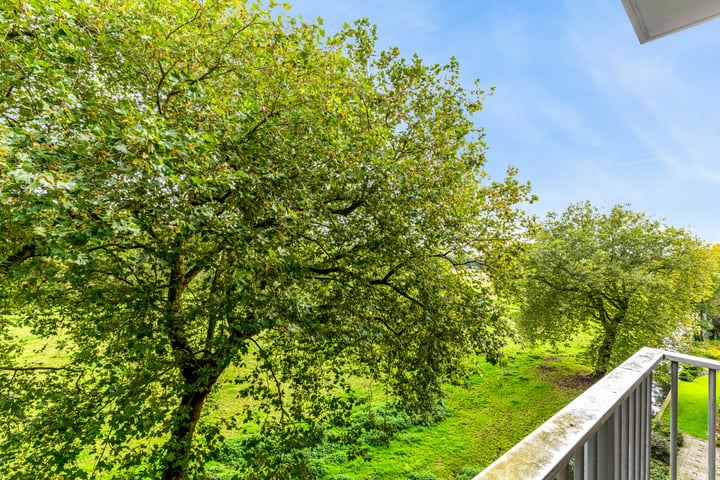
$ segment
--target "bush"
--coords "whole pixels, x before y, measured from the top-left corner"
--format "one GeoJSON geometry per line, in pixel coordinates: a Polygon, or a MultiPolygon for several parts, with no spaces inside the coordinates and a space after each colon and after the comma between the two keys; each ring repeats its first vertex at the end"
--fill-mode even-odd
{"type": "Polygon", "coordinates": [[[695,377],[691,375],[688,371],[684,370],[683,370],[679,372],[678,376],[679,380],[683,381],[690,382],[694,381],[695,377]]]}
{"type": "Polygon", "coordinates": [[[706,342],[702,344],[697,347],[697,352],[694,352],[695,355],[713,359],[716,360],[720,360],[720,341],[714,340],[715,341],[706,342]]]}
{"type": "MultiPolygon", "coordinates": [[[[656,420],[652,421],[650,446],[651,448],[651,459],[665,465],[669,465],[670,459],[670,426],[666,423],[656,420]]],[[[682,447],[684,443],[684,439],[682,433],[678,431],[677,440],[678,447],[682,447]]]]}
{"type": "Polygon", "coordinates": [[[703,367],[698,367],[696,366],[683,364],[682,367],[683,369],[679,372],[678,376],[680,380],[690,382],[694,381],[697,377],[701,375],[703,371],[703,367]]]}
{"type": "Polygon", "coordinates": [[[479,467],[469,466],[463,466],[456,480],[471,480],[478,474],[483,470],[479,467]]]}
{"type": "MultiPolygon", "coordinates": [[[[397,405],[385,404],[371,409],[358,410],[350,417],[349,424],[340,430],[334,429],[327,425],[320,424],[305,428],[299,436],[285,436],[282,432],[260,435],[246,435],[225,440],[215,456],[214,460],[237,471],[260,472],[267,467],[278,468],[289,478],[315,479],[324,478],[327,474],[327,465],[340,465],[360,455],[368,461],[367,446],[389,446],[390,441],[396,437],[398,433],[416,425],[430,425],[447,414],[447,409],[441,404],[431,416],[415,415],[397,405]],[[287,442],[293,438],[300,438],[302,444],[287,442]]],[[[423,477],[424,473],[415,473],[413,478],[431,480],[437,477],[423,477]]]]}
{"type": "Polygon", "coordinates": [[[296,478],[306,480],[315,480],[321,478],[327,474],[325,463],[325,453],[335,453],[333,447],[320,439],[324,434],[323,430],[314,431],[308,430],[304,440],[307,446],[303,448],[297,448],[296,444],[289,442],[279,433],[260,435],[247,435],[235,438],[227,439],[217,453],[215,460],[220,463],[232,467],[246,475],[238,478],[243,478],[261,475],[270,468],[275,472],[275,476],[268,478],[296,478]]]}
{"type": "Polygon", "coordinates": [[[390,441],[395,437],[398,432],[405,430],[421,422],[415,418],[405,410],[395,405],[385,404],[372,409],[355,412],[351,419],[351,426],[362,431],[360,435],[360,441],[368,445],[375,446],[388,446],[390,441]]]}
{"type": "Polygon", "coordinates": [[[429,472],[413,472],[408,475],[408,479],[411,480],[439,480],[439,478],[435,473],[429,472]]]}
{"type": "Polygon", "coordinates": [[[669,466],[659,462],[655,460],[651,460],[650,467],[650,480],[668,480],[669,476],[669,466]]]}
{"type": "MultiPolygon", "coordinates": [[[[651,426],[651,432],[658,434],[668,439],[668,443],[669,442],[671,431],[670,424],[666,423],[659,420],[653,420],[651,426]]],[[[678,431],[677,436],[677,443],[678,447],[682,447],[684,444],[684,438],[682,434],[682,431],[678,431]]]]}
{"type": "Polygon", "coordinates": [[[248,446],[246,437],[234,438],[226,439],[219,451],[215,460],[221,463],[235,467],[239,467],[244,463],[244,459],[248,452],[248,446]]]}
{"type": "Polygon", "coordinates": [[[662,463],[668,465],[670,461],[670,442],[669,438],[664,437],[656,432],[652,432],[650,444],[651,450],[651,459],[662,463]]]}

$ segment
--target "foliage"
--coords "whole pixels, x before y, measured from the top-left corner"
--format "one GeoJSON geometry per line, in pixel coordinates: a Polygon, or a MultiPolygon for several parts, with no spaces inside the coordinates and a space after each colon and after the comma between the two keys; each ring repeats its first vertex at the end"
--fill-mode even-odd
{"type": "Polygon", "coordinates": [[[219,425],[201,419],[219,376],[232,364],[238,366],[237,391],[239,409],[222,427],[259,424],[263,435],[283,440],[265,449],[265,462],[256,475],[267,478],[281,471],[284,459],[323,441],[322,424],[344,422],[354,402],[346,380],[350,374],[375,379],[416,412],[432,410],[445,382],[463,375],[462,355],[477,351],[496,356],[509,330],[487,284],[502,288],[513,269],[517,250],[513,232],[526,221],[515,205],[529,199],[529,186],[517,183],[512,169],[504,182],[491,182],[485,174],[482,133],[473,127],[472,115],[480,109],[483,92],[461,88],[456,60],[443,67],[401,57],[397,49],[375,52],[375,30],[363,20],[328,38],[319,24],[307,24],[243,2],[31,0],[0,6],[0,229],[0,310],[18,315],[0,317],[0,472],[4,478],[81,478],[100,475],[179,478],[195,475],[223,443],[219,425]],[[21,363],[17,345],[8,338],[11,323],[60,342],[67,362],[58,366],[21,363]],[[463,265],[472,261],[484,267],[485,284],[463,265]],[[80,456],[91,464],[91,473],[77,464],[80,456]]]}
{"type": "MultiPolygon", "coordinates": [[[[670,425],[658,420],[653,420],[651,426],[650,451],[651,459],[668,466],[670,462],[670,444],[671,434],[670,425]]],[[[678,447],[682,447],[684,443],[684,438],[682,432],[678,430],[677,437],[677,441],[678,447]]]]}
{"type": "MultiPolygon", "coordinates": [[[[696,305],[696,309],[699,314],[699,320],[704,329],[707,333],[710,340],[716,340],[720,339],[720,283],[716,283],[712,294],[696,305]]],[[[720,245],[712,245],[713,251],[720,251],[720,245]]]]}
{"type": "Polygon", "coordinates": [[[691,382],[695,380],[699,376],[703,373],[703,369],[704,368],[690,365],[682,364],[682,369],[679,373],[679,379],[685,381],[691,382]]]}
{"type": "Polygon", "coordinates": [[[663,463],[656,460],[652,459],[650,465],[650,480],[669,480],[669,465],[663,463]]]}
{"type": "MultiPolygon", "coordinates": [[[[356,431],[359,435],[359,440],[364,444],[372,446],[388,446],[390,440],[394,438],[398,432],[405,430],[414,425],[424,423],[419,417],[415,417],[405,410],[396,406],[388,405],[383,405],[369,410],[360,410],[354,413],[351,419],[350,429],[356,431]]],[[[438,419],[442,417],[442,415],[438,415],[438,419]]]]}
{"type": "MultiPolygon", "coordinates": [[[[651,423],[651,432],[659,436],[668,440],[669,443],[671,433],[671,428],[670,424],[665,422],[658,419],[654,419],[651,423]]],[[[677,433],[677,445],[680,447],[684,446],[684,437],[682,434],[682,430],[679,429],[677,433]]]]}
{"type": "Polygon", "coordinates": [[[522,332],[532,340],[564,341],[579,330],[593,331],[597,338],[589,350],[598,374],[602,374],[625,359],[641,346],[661,346],[667,336],[684,324],[694,324],[693,305],[708,294],[717,271],[717,252],[682,230],[666,226],[626,207],[617,206],[607,213],[601,212],[586,202],[570,206],[562,215],[550,214],[537,231],[528,250],[528,269],[530,273],[525,283],[519,322],[522,332]]]}
{"type": "Polygon", "coordinates": [[[435,473],[429,472],[413,472],[408,475],[408,479],[411,480],[439,480],[439,478],[435,473]]]}
{"type": "Polygon", "coordinates": [[[695,349],[693,351],[693,355],[704,357],[716,360],[720,360],[720,340],[706,340],[705,342],[695,345],[695,349]]]}
{"type": "Polygon", "coordinates": [[[424,416],[413,415],[397,405],[384,404],[371,409],[358,409],[351,417],[348,425],[342,429],[322,425],[316,435],[322,436],[322,443],[313,442],[313,446],[300,449],[287,448],[285,439],[279,434],[251,434],[225,440],[214,459],[218,462],[232,467],[237,471],[232,478],[252,478],[265,470],[271,462],[278,462],[270,469],[277,478],[293,478],[316,479],[322,478],[327,472],[325,465],[342,465],[351,457],[360,456],[367,459],[367,447],[381,445],[387,447],[389,443],[398,433],[415,425],[423,424],[424,416]],[[348,434],[357,438],[359,443],[348,446],[343,437],[348,434]]]}
{"type": "Polygon", "coordinates": [[[463,466],[456,480],[471,480],[483,470],[483,469],[477,467],[467,466],[463,466]]]}

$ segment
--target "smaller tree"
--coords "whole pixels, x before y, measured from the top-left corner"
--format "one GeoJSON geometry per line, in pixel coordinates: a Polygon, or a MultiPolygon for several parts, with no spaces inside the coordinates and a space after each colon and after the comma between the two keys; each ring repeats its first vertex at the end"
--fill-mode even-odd
{"type": "MultiPolygon", "coordinates": [[[[695,306],[699,316],[699,320],[702,328],[707,331],[710,340],[716,340],[720,338],[720,277],[716,282],[712,293],[706,298],[695,306]]],[[[713,245],[712,249],[720,258],[720,245],[713,245]]],[[[720,273],[720,268],[717,269],[720,273]]]]}
{"type": "Polygon", "coordinates": [[[665,338],[682,323],[691,322],[694,304],[708,295],[712,287],[717,263],[717,253],[683,230],[666,226],[624,206],[616,206],[608,213],[601,212],[588,202],[571,205],[561,216],[551,213],[536,231],[528,255],[529,276],[525,279],[519,321],[521,332],[532,341],[568,341],[577,331],[588,331],[596,336],[588,351],[593,360],[596,376],[602,376],[610,368],[620,363],[641,346],[660,346],[665,338]]]}

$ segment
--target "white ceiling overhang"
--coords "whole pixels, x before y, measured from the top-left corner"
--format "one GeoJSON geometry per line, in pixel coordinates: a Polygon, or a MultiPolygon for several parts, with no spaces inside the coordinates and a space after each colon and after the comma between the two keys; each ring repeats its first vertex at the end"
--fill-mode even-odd
{"type": "Polygon", "coordinates": [[[642,44],[673,33],[699,24],[715,18],[720,17],[720,0],[621,0],[641,44],[642,44]]]}

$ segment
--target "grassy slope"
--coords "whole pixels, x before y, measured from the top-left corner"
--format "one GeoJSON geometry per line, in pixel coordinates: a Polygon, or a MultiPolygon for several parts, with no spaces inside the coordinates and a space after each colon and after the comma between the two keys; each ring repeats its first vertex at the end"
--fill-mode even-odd
{"type": "Polygon", "coordinates": [[[387,448],[375,447],[370,450],[371,460],[357,459],[349,463],[328,466],[328,479],[341,474],[343,478],[364,479],[405,479],[422,473],[433,474],[442,479],[455,479],[464,467],[477,473],[559,410],[588,386],[586,378],[576,376],[577,372],[589,373],[589,368],[578,362],[575,348],[569,348],[560,353],[546,350],[522,351],[516,347],[508,351],[508,364],[504,367],[481,364],[479,373],[472,377],[467,387],[449,386],[447,404],[451,413],[446,419],[431,427],[414,427],[404,432],[387,448]]]}
{"type": "MultiPolygon", "coordinates": [[[[348,463],[328,465],[328,479],[336,475],[356,479],[406,479],[413,473],[432,473],[443,479],[455,479],[463,467],[478,472],[551,416],[586,388],[575,376],[579,372],[588,373],[589,369],[577,359],[578,348],[576,344],[552,351],[548,349],[523,350],[516,345],[506,349],[507,361],[506,366],[493,366],[481,361],[476,365],[477,373],[470,378],[467,386],[448,386],[447,405],[451,413],[446,419],[431,427],[414,427],[401,433],[389,448],[371,447],[369,461],[358,459],[348,463]]],[[[63,364],[64,355],[54,342],[35,337],[25,329],[19,328],[14,332],[25,345],[22,363],[63,364]]],[[[232,383],[233,367],[224,377],[212,399],[218,410],[208,412],[210,417],[222,417],[239,408],[252,408],[252,405],[237,398],[232,383]]],[[[372,397],[373,405],[385,401],[382,389],[358,379],[356,387],[372,397]]],[[[88,458],[81,463],[91,462],[88,458]]]]}

